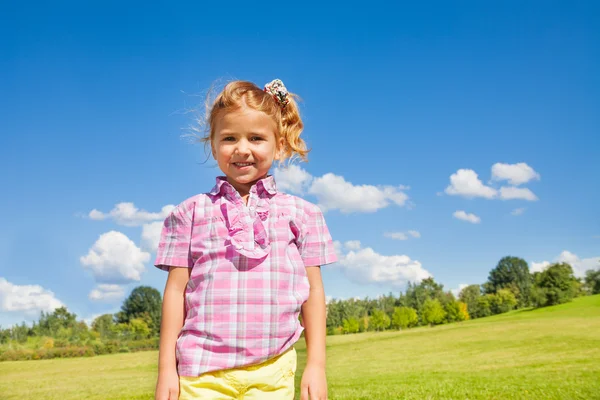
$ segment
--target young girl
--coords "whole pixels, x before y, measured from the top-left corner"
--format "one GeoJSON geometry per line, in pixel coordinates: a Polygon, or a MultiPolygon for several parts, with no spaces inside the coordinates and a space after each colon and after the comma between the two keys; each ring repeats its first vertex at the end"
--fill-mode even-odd
{"type": "Polygon", "coordinates": [[[303,126],[294,97],[279,80],[274,80],[262,89],[250,82],[236,81],[229,83],[218,96],[208,112],[208,133],[203,140],[211,146],[212,154],[224,176],[217,177],[216,184],[210,192],[194,196],[179,204],[165,220],[154,265],[169,272],[164,293],[156,400],[195,399],[293,399],[296,353],[293,347],[304,329],[307,349],[307,363],[301,382],[301,400],[327,399],[325,368],[325,298],[319,266],[336,261],[334,247],[322,214],[318,207],[300,198],[279,192],[269,171],[274,161],[282,161],[296,155],[306,160],[307,149],[300,136],[303,126]],[[298,322],[301,311],[303,323],[298,322]]]}

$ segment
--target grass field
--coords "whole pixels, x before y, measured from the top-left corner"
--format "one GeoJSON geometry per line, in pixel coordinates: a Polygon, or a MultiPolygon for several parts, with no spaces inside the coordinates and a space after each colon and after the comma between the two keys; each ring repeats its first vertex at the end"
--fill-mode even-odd
{"type": "MultiPolygon", "coordinates": [[[[600,295],[576,299],[571,303],[539,310],[522,310],[487,318],[430,328],[420,328],[402,332],[373,333],[328,337],[328,375],[330,399],[543,399],[600,399],[600,295]]],[[[101,356],[89,358],[14,362],[0,363],[0,400],[37,399],[60,400],[82,399],[99,400],[152,399],[156,375],[157,352],[137,353],[101,356]]],[[[298,384],[306,356],[304,343],[297,344],[299,359],[298,384]]]]}

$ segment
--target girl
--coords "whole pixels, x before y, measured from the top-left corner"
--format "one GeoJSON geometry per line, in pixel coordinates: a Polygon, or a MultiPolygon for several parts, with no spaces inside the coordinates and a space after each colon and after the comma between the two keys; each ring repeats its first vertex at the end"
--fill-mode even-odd
{"type": "Polygon", "coordinates": [[[274,161],[283,161],[294,156],[306,159],[307,149],[300,136],[303,126],[294,97],[278,79],[261,89],[251,82],[233,81],[226,86],[207,113],[208,131],[203,141],[210,146],[212,154],[224,176],[217,177],[216,184],[210,192],[192,197],[179,204],[165,220],[155,262],[157,267],[169,272],[163,302],[156,400],[195,399],[293,399],[296,353],[293,347],[304,329],[307,349],[307,363],[301,382],[301,400],[327,399],[327,388],[325,370],[325,298],[319,266],[336,261],[334,247],[322,214],[317,206],[297,197],[278,192],[274,179],[268,173],[274,161]],[[301,311],[303,323],[298,322],[301,311]]]}

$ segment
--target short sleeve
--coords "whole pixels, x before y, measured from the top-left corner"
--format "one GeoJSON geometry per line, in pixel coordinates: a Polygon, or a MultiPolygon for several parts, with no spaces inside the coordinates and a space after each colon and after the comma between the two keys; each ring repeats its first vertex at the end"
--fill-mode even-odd
{"type": "Polygon", "coordinates": [[[156,259],[154,265],[158,268],[168,271],[170,266],[192,268],[194,263],[191,254],[191,235],[193,223],[193,208],[183,203],[174,208],[164,221],[157,250],[156,259]]]}
{"type": "Polygon", "coordinates": [[[302,230],[298,244],[300,254],[305,266],[319,266],[332,263],[337,261],[337,257],[331,236],[322,213],[318,207],[311,204],[311,207],[306,210],[306,215],[302,230]]]}

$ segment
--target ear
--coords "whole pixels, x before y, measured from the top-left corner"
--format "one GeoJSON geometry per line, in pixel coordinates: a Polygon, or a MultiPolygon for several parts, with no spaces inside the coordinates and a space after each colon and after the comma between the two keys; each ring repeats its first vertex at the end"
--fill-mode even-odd
{"type": "Polygon", "coordinates": [[[280,160],[282,156],[282,154],[284,147],[284,140],[283,138],[279,138],[278,143],[277,141],[276,152],[274,158],[274,160],[280,160]]]}

